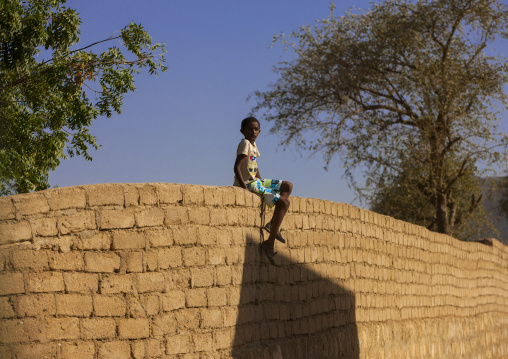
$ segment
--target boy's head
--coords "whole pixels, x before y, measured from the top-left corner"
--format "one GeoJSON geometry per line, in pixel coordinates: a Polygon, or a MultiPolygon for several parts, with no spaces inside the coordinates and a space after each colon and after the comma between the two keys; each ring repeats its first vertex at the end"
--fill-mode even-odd
{"type": "Polygon", "coordinates": [[[244,135],[245,139],[249,140],[252,144],[253,144],[260,132],[260,124],[258,120],[254,117],[248,117],[243,120],[241,124],[241,128],[240,132],[244,135]]]}

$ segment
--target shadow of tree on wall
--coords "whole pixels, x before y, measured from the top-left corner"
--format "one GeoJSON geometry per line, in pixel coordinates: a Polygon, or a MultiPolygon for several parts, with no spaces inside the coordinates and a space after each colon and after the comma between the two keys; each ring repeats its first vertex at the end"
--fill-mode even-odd
{"type": "Polygon", "coordinates": [[[297,358],[359,358],[359,344],[355,313],[355,296],[352,292],[287,257],[276,254],[278,266],[271,266],[265,257],[258,254],[258,241],[246,237],[246,247],[237,320],[233,342],[232,357],[236,359],[249,358],[272,358],[276,359],[297,358]]]}

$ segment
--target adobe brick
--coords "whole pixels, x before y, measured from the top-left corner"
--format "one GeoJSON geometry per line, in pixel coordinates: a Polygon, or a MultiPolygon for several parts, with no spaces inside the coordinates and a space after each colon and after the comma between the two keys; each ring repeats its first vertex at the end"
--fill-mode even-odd
{"type": "Polygon", "coordinates": [[[95,359],[95,347],[93,342],[86,342],[80,341],[78,342],[68,342],[58,343],[61,348],[62,358],[83,359],[95,359]]]}
{"type": "Polygon", "coordinates": [[[140,205],[155,205],[158,203],[158,199],[156,187],[150,184],[146,185],[143,185],[138,187],[138,191],[140,196],[140,205]]]}
{"type": "Polygon", "coordinates": [[[28,342],[36,339],[37,331],[37,325],[35,319],[27,318],[20,319],[8,319],[0,321],[0,343],[6,344],[28,342]]]}
{"type": "Polygon", "coordinates": [[[32,215],[40,213],[46,213],[49,211],[49,207],[48,202],[45,196],[41,193],[31,193],[29,194],[19,194],[12,197],[17,214],[23,216],[32,215]]]}
{"type": "Polygon", "coordinates": [[[158,197],[159,203],[166,204],[170,204],[182,202],[183,198],[180,184],[160,183],[156,183],[156,189],[158,197]]]}
{"type": "Polygon", "coordinates": [[[203,287],[212,286],[214,281],[214,272],[208,268],[193,268],[191,271],[191,280],[192,286],[197,287],[203,287]]]}
{"type": "Polygon", "coordinates": [[[141,295],[141,300],[148,316],[153,316],[159,314],[161,310],[160,307],[160,300],[159,296],[155,295],[151,295],[150,294],[146,295],[141,295]]]}
{"type": "Polygon", "coordinates": [[[164,292],[166,288],[166,282],[163,274],[159,272],[148,272],[144,273],[136,273],[136,287],[139,293],[154,292],[164,292]]]}
{"type": "Polygon", "coordinates": [[[28,276],[27,281],[27,290],[30,292],[61,292],[65,290],[64,284],[63,277],[62,273],[58,272],[45,272],[41,273],[32,273],[28,276]]]}
{"type": "Polygon", "coordinates": [[[124,199],[125,191],[123,186],[116,184],[99,184],[97,185],[91,185],[85,187],[87,193],[88,201],[88,205],[92,207],[95,206],[113,205],[117,205],[124,206],[124,199]]]}
{"type": "Polygon", "coordinates": [[[136,319],[132,318],[126,319],[121,319],[118,324],[118,334],[120,339],[139,339],[148,338],[150,333],[149,328],[149,323],[148,319],[140,318],[136,319]]]}
{"type": "Polygon", "coordinates": [[[223,199],[223,205],[226,206],[234,206],[236,202],[236,193],[237,191],[241,191],[245,192],[246,191],[238,187],[229,187],[227,191],[225,191],[223,199]]]}
{"type": "MultiPolygon", "coordinates": [[[[49,358],[56,358],[58,355],[58,346],[53,343],[45,343],[43,344],[26,344],[16,345],[13,350],[15,358],[32,359],[49,358]]],[[[6,357],[0,356],[0,358],[11,358],[11,356],[6,357]]]]}
{"type": "MultiPolygon", "coordinates": [[[[222,243],[219,243],[222,245],[231,246],[231,244],[243,247],[246,243],[246,241],[249,245],[250,243],[254,243],[254,238],[250,238],[246,236],[245,228],[235,226],[230,228],[232,238],[231,242],[226,244],[222,243]]],[[[245,252],[243,249],[238,252],[240,252],[242,257],[245,252]]]]}
{"type": "Polygon", "coordinates": [[[183,329],[187,329],[195,331],[200,327],[200,311],[203,309],[191,308],[186,309],[174,311],[177,319],[178,325],[179,330],[183,329]]]}
{"type": "Polygon", "coordinates": [[[164,295],[161,298],[162,304],[162,308],[165,312],[170,311],[183,308],[185,307],[185,296],[184,292],[180,291],[173,290],[168,293],[164,295]]]}
{"type": "Polygon", "coordinates": [[[6,267],[8,261],[4,255],[0,252],[0,272],[3,271],[5,271],[6,267]]]}
{"type": "Polygon", "coordinates": [[[162,226],[164,223],[165,215],[165,211],[160,208],[145,208],[135,213],[135,217],[136,223],[138,227],[147,227],[162,226]]]}
{"type": "Polygon", "coordinates": [[[154,251],[147,251],[145,252],[146,260],[146,265],[147,271],[156,271],[158,268],[158,252],[154,251]]]}
{"type": "Polygon", "coordinates": [[[145,229],[145,233],[147,240],[151,247],[160,247],[169,246],[173,245],[173,234],[171,229],[145,229]]]}
{"type": "Polygon", "coordinates": [[[225,263],[226,253],[225,249],[220,247],[216,247],[214,248],[209,248],[207,252],[207,258],[208,264],[213,265],[222,265],[225,263]]]}
{"type": "Polygon", "coordinates": [[[207,292],[208,304],[209,307],[224,306],[227,304],[227,288],[214,287],[212,288],[208,288],[207,292]]]}
{"type": "Polygon", "coordinates": [[[179,247],[163,248],[159,249],[157,253],[158,253],[158,264],[160,269],[166,269],[180,267],[182,264],[182,249],[178,246],[179,247]]]}
{"type": "Polygon", "coordinates": [[[129,185],[128,185],[124,188],[125,192],[125,207],[138,206],[139,204],[139,200],[140,198],[138,190],[135,186],[129,185]]]}
{"type": "Polygon", "coordinates": [[[80,250],[109,250],[111,247],[111,232],[106,232],[100,231],[102,232],[92,231],[86,231],[81,233],[80,233],[79,237],[76,241],[76,248],[80,250]]]}
{"type": "Polygon", "coordinates": [[[196,244],[197,240],[197,231],[196,227],[192,226],[183,226],[179,227],[174,227],[173,230],[173,236],[175,244],[180,245],[185,245],[196,244]]]}
{"type": "Polygon", "coordinates": [[[217,350],[230,348],[233,344],[231,331],[230,329],[226,329],[224,330],[218,330],[213,333],[215,349],[217,350]]]}
{"type": "Polygon", "coordinates": [[[96,252],[87,252],[84,256],[85,267],[87,272],[99,272],[103,273],[114,272],[120,268],[120,257],[115,253],[108,252],[104,253],[96,252]]]}
{"type": "Polygon", "coordinates": [[[122,296],[93,295],[93,307],[95,316],[102,317],[121,317],[126,315],[127,308],[126,302],[122,296]]]}
{"type": "Polygon", "coordinates": [[[260,208],[261,202],[261,198],[256,195],[250,192],[245,194],[245,199],[246,203],[245,206],[248,207],[260,208]]]}
{"type": "Polygon", "coordinates": [[[108,342],[104,342],[99,345],[99,354],[98,359],[131,359],[131,352],[130,345],[128,341],[112,341],[108,342]]]}
{"type": "Polygon", "coordinates": [[[45,331],[44,332],[48,340],[63,340],[78,339],[80,334],[79,327],[79,318],[47,318],[46,321],[45,331]]]}
{"type": "Polygon", "coordinates": [[[211,208],[210,211],[210,225],[213,226],[222,226],[227,225],[228,222],[227,217],[227,210],[224,208],[211,208]]]}
{"type": "Polygon", "coordinates": [[[86,294],[97,293],[98,289],[98,274],[92,273],[68,272],[63,273],[65,288],[66,292],[73,293],[79,293],[86,294]]]}
{"type": "Polygon", "coordinates": [[[194,350],[194,352],[205,352],[212,351],[213,347],[213,340],[212,333],[195,333],[192,338],[194,350]]]}
{"type": "Polygon", "coordinates": [[[84,264],[83,253],[75,251],[66,253],[62,253],[50,251],[48,253],[49,265],[52,270],[65,270],[80,271],[84,269],[84,264]]]}
{"type": "Polygon", "coordinates": [[[117,210],[105,209],[100,212],[100,230],[109,229],[121,229],[132,228],[135,223],[134,212],[130,209],[117,210]]]}
{"type": "Polygon", "coordinates": [[[217,243],[218,245],[222,245],[229,246],[233,244],[233,238],[231,230],[228,228],[221,228],[217,229],[217,243]]]}
{"type": "Polygon", "coordinates": [[[93,340],[102,339],[107,339],[116,337],[116,330],[117,328],[115,320],[110,318],[84,318],[80,320],[81,336],[82,339],[95,339],[93,340]]]}
{"type": "Polygon", "coordinates": [[[108,294],[129,293],[132,291],[133,285],[133,278],[131,274],[115,275],[106,276],[101,279],[100,286],[100,290],[101,294],[108,294]]]}
{"type": "Polygon", "coordinates": [[[190,352],[190,339],[188,335],[176,335],[167,338],[166,346],[166,350],[167,354],[173,355],[178,354],[184,354],[190,352]]]}
{"type": "Polygon", "coordinates": [[[9,297],[0,297],[0,318],[11,318],[15,316],[16,314],[14,310],[13,305],[9,297]]]}
{"type": "Polygon", "coordinates": [[[92,297],[88,295],[72,294],[57,294],[55,297],[56,303],[57,315],[61,315],[79,317],[89,317],[93,310],[92,301],[92,297]]]}
{"type": "Polygon", "coordinates": [[[19,296],[15,297],[14,301],[14,305],[16,312],[19,317],[30,317],[44,315],[56,315],[56,308],[55,299],[53,294],[40,294],[38,295],[27,295],[19,296]]]}
{"type": "Polygon", "coordinates": [[[119,231],[113,231],[113,249],[141,249],[146,248],[147,240],[144,232],[140,230],[123,230],[119,231]]]}
{"type": "Polygon", "coordinates": [[[194,185],[182,185],[181,187],[183,198],[183,204],[184,206],[193,205],[202,205],[204,202],[204,191],[202,186],[194,185]]]}
{"type": "Polygon", "coordinates": [[[11,243],[20,242],[32,239],[32,230],[29,221],[14,222],[10,221],[8,222],[0,223],[0,245],[11,243]]]}
{"type": "Polygon", "coordinates": [[[13,219],[15,218],[15,210],[14,205],[12,201],[13,197],[11,196],[7,196],[9,197],[0,197],[0,221],[4,220],[13,219]]]}
{"type": "Polygon", "coordinates": [[[205,206],[221,206],[223,203],[223,197],[224,193],[225,193],[223,189],[219,187],[208,187],[204,192],[204,196],[205,206]]]}
{"type": "Polygon", "coordinates": [[[239,287],[230,287],[228,288],[229,292],[228,297],[229,301],[229,305],[237,306],[240,302],[240,291],[239,287]]]}
{"type": "Polygon", "coordinates": [[[40,270],[48,269],[48,256],[46,251],[38,250],[15,250],[11,252],[11,262],[15,270],[25,269],[40,270]]]}
{"type": "Polygon", "coordinates": [[[177,206],[165,207],[165,217],[164,224],[168,226],[175,225],[184,225],[189,223],[189,209],[185,207],[177,206]]]}
{"type": "Polygon", "coordinates": [[[235,204],[238,206],[245,206],[246,202],[246,194],[250,192],[248,192],[243,190],[238,191],[237,189],[235,192],[235,204]]]}
{"type": "Polygon", "coordinates": [[[239,310],[238,309],[238,305],[233,305],[235,306],[225,307],[224,310],[224,326],[227,327],[233,327],[237,324],[238,318],[238,314],[239,310]]]}
{"type": "Polygon", "coordinates": [[[227,222],[226,224],[230,226],[234,226],[243,225],[248,222],[246,218],[243,218],[246,216],[245,209],[241,208],[228,208],[226,211],[227,222]]]}
{"type": "Polygon", "coordinates": [[[66,234],[79,232],[87,230],[91,230],[96,229],[95,211],[82,211],[66,216],[60,217],[58,220],[58,228],[61,234],[66,234]]]}
{"type": "Polygon", "coordinates": [[[132,355],[134,359],[144,359],[146,356],[146,341],[144,340],[137,340],[132,342],[131,351],[132,351],[132,355]]]}
{"type": "Polygon", "coordinates": [[[206,289],[204,288],[199,288],[195,289],[191,289],[185,292],[185,306],[188,307],[206,307],[207,305],[207,300],[206,289]]]}
{"type": "Polygon", "coordinates": [[[86,194],[83,188],[72,187],[72,188],[57,189],[53,189],[46,192],[46,196],[48,200],[51,210],[61,210],[75,208],[81,209],[86,207],[86,194]]]}
{"type": "Polygon", "coordinates": [[[232,275],[231,268],[228,266],[219,266],[221,267],[216,267],[216,285],[227,285],[231,284],[232,275]]]}
{"type": "Polygon", "coordinates": [[[162,338],[168,335],[176,334],[178,326],[177,320],[176,319],[175,312],[171,312],[166,314],[161,315],[154,318],[151,323],[151,337],[158,338],[162,338]]]}
{"type": "Polygon", "coordinates": [[[36,236],[40,236],[44,237],[55,236],[58,234],[57,221],[58,220],[54,217],[51,217],[47,218],[40,218],[35,220],[33,227],[34,232],[36,236]]]}
{"type": "Polygon", "coordinates": [[[208,225],[210,222],[210,213],[209,209],[205,207],[200,207],[202,208],[194,208],[188,212],[189,216],[189,220],[191,224],[208,225]]]}
{"type": "Polygon", "coordinates": [[[146,357],[159,357],[162,355],[163,347],[163,343],[161,340],[155,339],[149,338],[151,339],[146,340],[146,345],[145,349],[146,357]]]}
{"type": "Polygon", "coordinates": [[[188,267],[191,266],[195,266],[204,265],[206,261],[205,254],[205,249],[200,247],[192,247],[188,248],[183,248],[182,253],[183,251],[183,259],[184,265],[188,267]]]}
{"type": "Polygon", "coordinates": [[[198,227],[198,240],[197,244],[199,245],[206,246],[210,246],[216,244],[217,240],[217,235],[218,231],[216,228],[205,226],[201,226],[203,227],[198,227]]]}
{"type": "Polygon", "coordinates": [[[142,272],[143,270],[143,252],[128,252],[126,258],[126,268],[127,272],[142,272]]]}
{"type": "Polygon", "coordinates": [[[224,321],[221,309],[215,308],[211,309],[204,309],[202,312],[202,327],[206,329],[209,328],[222,328],[224,324],[224,321]]]}
{"type": "MultiPolygon", "coordinates": [[[[248,208],[247,211],[247,217],[246,221],[244,225],[252,226],[256,227],[260,227],[261,223],[261,219],[259,214],[259,210],[256,208],[248,208]]],[[[286,226],[286,222],[284,222],[285,224],[286,226]]]]}
{"type": "Polygon", "coordinates": [[[145,310],[138,296],[129,296],[127,297],[128,307],[128,317],[133,318],[143,318],[147,317],[146,311],[145,310]]]}

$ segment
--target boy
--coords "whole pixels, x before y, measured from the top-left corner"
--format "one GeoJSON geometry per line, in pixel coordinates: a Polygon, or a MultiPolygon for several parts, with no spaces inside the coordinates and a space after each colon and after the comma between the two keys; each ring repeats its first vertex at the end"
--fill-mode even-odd
{"type": "Polygon", "coordinates": [[[242,120],[240,132],[246,137],[240,143],[237,150],[237,156],[234,166],[235,180],[234,185],[241,187],[255,193],[261,197],[262,201],[270,207],[275,207],[272,219],[264,228],[270,233],[268,239],[262,243],[260,249],[266,256],[272,265],[275,265],[274,256],[274,244],[275,238],[284,243],[286,242],[279,233],[279,229],[283,219],[290,205],[289,199],[293,186],[291,182],[268,179],[262,180],[258,169],[256,160],[260,155],[255,142],[260,132],[260,123],[255,117],[249,117],[242,120]]]}

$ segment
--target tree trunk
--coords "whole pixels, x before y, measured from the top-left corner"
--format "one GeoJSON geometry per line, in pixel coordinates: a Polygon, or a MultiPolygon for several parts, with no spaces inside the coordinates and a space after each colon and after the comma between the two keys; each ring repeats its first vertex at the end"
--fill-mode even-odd
{"type": "Polygon", "coordinates": [[[450,234],[450,228],[448,220],[448,211],[447,200],[446,195],[442,194],[438,194],[436,204],[436,218],[437,232],[446,234],[450,234]]]}

